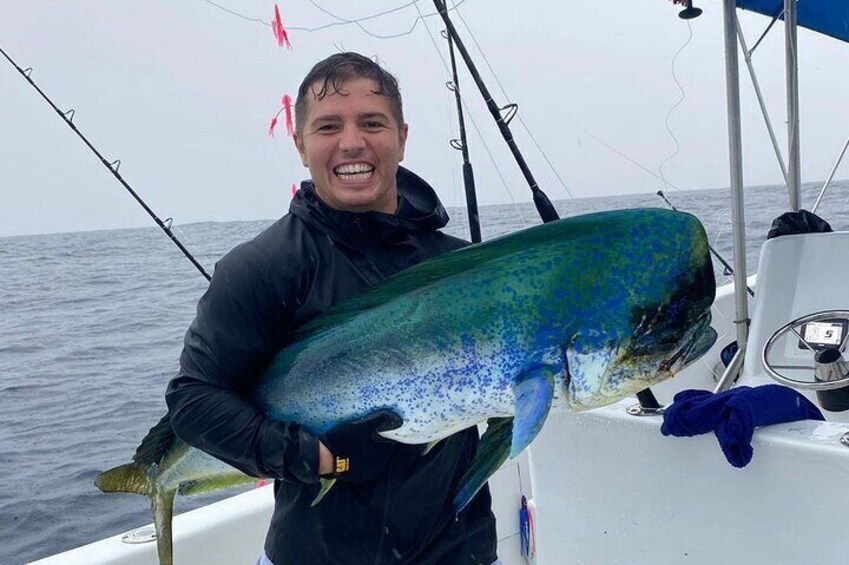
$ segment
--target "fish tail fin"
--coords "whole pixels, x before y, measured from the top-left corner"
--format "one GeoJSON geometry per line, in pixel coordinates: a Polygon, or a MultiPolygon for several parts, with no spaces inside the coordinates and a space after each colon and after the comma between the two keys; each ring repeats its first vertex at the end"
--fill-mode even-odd
{"type": "Polygon", "coordinates": [[[173,565],[173,555],[171,522],[173,515],[173,503],[176,490],[167,490],[159,488],[154,482],[149,479],[140,465],[136,463],[130,463],[113,468],[98,475],[95,480],[95,485],[103,492],[117,492],[141,494],[150,497],[152,510],[157,536],[157,547],[160,565],[173,565]]]}
{"type": "Polygon", "coordinates": [[[178,445],[178,440],[171,426],[170,418],[167,414],[150,430],[137,449],[132,462],[103,472],[95,478],[95,484],[102,492],[117,492],[141,494],[150,498],[157,536],[157,547],[160,565],[173,565],[171,520],[173,516],[173,503],[177,488],[166,488],[157,482],[157,473],[149,473],[153,466],[161,466],[167,457],[178,445]]]}

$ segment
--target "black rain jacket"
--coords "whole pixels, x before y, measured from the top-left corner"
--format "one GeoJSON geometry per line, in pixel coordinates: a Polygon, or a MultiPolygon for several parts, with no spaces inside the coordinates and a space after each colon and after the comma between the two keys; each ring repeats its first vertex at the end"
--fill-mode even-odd
{"type": "Polygon", "coordinates": [[[197,316],[186,333],[178,376],[170,382],[166,395],[174,430],[180,438],[252,476],[274,478],[275,508],[265,543],[265,552],[275,565],[400,564],[490,565],[496,558],[496,537],[489,490],[485,487],[459,516],[454,516],[451,506],[455,489],[477,450],[478,432],[473,428],[452,435],[424,456],[422,446],[398,445],[385,473],[370,483],[358,485],[338,481],[317,507],[310,507],[319,490],[317,439],[295,423],[269,420],[247,398],[247,392],[276,352],[285,346],[294,330],[337,303],[418,262],[465,245],[463,241],[437,231],[447,223],[448,217],[431,186],[408,170],[398,168],[399,208],[394,216],[378,212],[352,213],[331,209],[318,198],[310,181],[304,182],[294,198],[289,213],[252,240],[236,247],[217,263],[211,283],[198,305],[197,316]]]}

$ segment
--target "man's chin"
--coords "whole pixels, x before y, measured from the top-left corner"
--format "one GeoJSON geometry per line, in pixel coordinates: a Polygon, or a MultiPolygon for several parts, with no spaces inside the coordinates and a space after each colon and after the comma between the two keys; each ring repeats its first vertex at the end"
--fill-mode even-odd
{"type": "Polygon", "coordinates": [[[331,207],[346,211],[360,213],[372,211],[378,211],[391,214],[394,213],[397,207],[397,192],[393,191],[391,195],[378,191],[376,187],[368,186],[356,187],[358,186],[348,186],[344,187],[340,187],[335,190],[334,198],[331,207]]]}

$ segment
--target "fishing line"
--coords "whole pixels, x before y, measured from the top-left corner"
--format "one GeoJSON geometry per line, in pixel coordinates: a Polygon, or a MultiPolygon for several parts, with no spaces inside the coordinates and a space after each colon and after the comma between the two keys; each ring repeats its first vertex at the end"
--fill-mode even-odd
{"type": "Polygon", "coordinates": [[[650,175],[677,190],[682,190],[678,186],[666,180],[655,172],[618,149],[616,147],[600,138],[577,124],[567,121],[568,124],[577,129],[598,143],[639,168],[650,175]]]}
{"type": "Polygon", "coordinates": [[[687,20],[688,37],[686,41],[678,48],[673,57],[671,64],[671,75],[680,93],[680,97],[667,111],[664,122],[665,128],[667,132],[673,140],[675,145],[673,152],[662,161],[658,168],[658,172],[664,184],[664,188],[670,186],[665,177],[663,170],[664,166],[675,157],[676,157],[680,150],[680,143],[671,128],[669,122],[670,117],[674,111],[686,98],[686,93],[681,84],[677,76],[675,69],[675,65],[679,56],[692,40],[693,36],[692,26],[687,20]]]}
{"type": "MultiPolygon", "coordinates": [[[[438,11],[426,14],[422,14],[414,21],[412,26],[408,31],[389,35],[377,34],[366,29],[361,23],[403,10],[412,6],[416,6],[419,0],[415,0],[394,8],[373,14],[353,19],[343,18],[331,12],[312,0],[307,0],[318,10],[338,20],[338,21],[310,28],[309,27],[285,26],[288,31],[301,31],[311,33],[332,27],[355,24],[366,34],[379,39],[393,39],[411,34],[417,26],[420,19],[438,15],[438,11]]],[[[271,27],[270,23],[262,19],[245,15],[222,5],[211,0],[201,0],[208,4],[229,14],[247,21],[261,24],[267,27],[271,27]]],[[[456,6],[463,4],[468,0],[461,0],[456,6]]]]}
{"type": "MultiPolygon", "coordinates": [[[[670,68],[671,75],[679,91],[680,95],[678,99],[667,111],[664,122],[665,128],[675,144],[675,148],[672,153],[663,160],[657,169],[665,188],[672,186],[674,189],[681,190],[668,182],[663,172],[664,166],[678,154],[681,146],[670,126],[670,118],[675,109],[683,103],[686,98],[686,93],[677,76],[675,66],[679,56],[691,42],[693,38],[693,33],[691,23],[687,21],[688,36],[684,43],[677,49],[673,57],[670,68]]],[[[708,244],[709,250],[722,265],[724,269],[723,274],[727,276],[733,275],[734,270],[731,266],[717,250],[712,245],[708,244]]],[[[667,198],[662,189],[656,193],[673,210],[677,211],[677,209],[667,198]]],[[[746,287],[749,294],[754,298],[754,291],[747,285],[746,287]]]]}
{"type": "Polygon", "coordinates": [[[271,27],[270,23],[262,19],[254,17],[247,16],[239,13],[217,3],[210,0],[202,0],[205,2],[229,14],[251,22],[260,23],[265,25],[271,27]]]}
{"type": "Polygon", "coordinates": [[[99,158],[102,163],[124,187],[137,202],[208,281],[212,280],[210,276],[201,265],[183,245],[171,230],[172,219],[167,217],[164,222],[155,213],[130,186],[119,173],[120,158],[110,163],[103,156],[87,138],[83,135],[72,121],[75,115],[75,110],[71,109],[63,113],[54,103],[36,84],[30,76],[33,67],[23,69],[0,47],[0,52],[55,111],[80,138],[93,153],[99,158]]]}
{"type": "MultiPolygon", "coordinates": [[[[422,14],[417,5],[418,0],[409,3],[402,6],[373,15],[353,20],[346,19],[339,16],[322,7],[314,0],[306,0],[312,5],[323,13],[339,20],[339,23],[334,25],[355,23],[366,34],[379,39],[393,39],[411,34],[417,26],[419,21],[424,22],[424,18],[440,15],[435,11],[428,14],[422,14]],[[410,7],[415,6],[419,14],[408,31],[395,34],[385,35],[372,32],[365,28],[360,22],[372,19],[410,7]]],[[[460,0],[463,3],[467,0],[460,0]]]]}
{"type": "MultiPolygon", "coordinates": [[[[731,223],[731,219],[728,215],[728,210],[720,209],[712,215],[712,222],[718,226],[716,235],[714,238],[714,246],[718,246],[720,240],[728,231],[728,227],[731,223]]],[[[730,273],[723,273],[727,276],[730,273]]]]}

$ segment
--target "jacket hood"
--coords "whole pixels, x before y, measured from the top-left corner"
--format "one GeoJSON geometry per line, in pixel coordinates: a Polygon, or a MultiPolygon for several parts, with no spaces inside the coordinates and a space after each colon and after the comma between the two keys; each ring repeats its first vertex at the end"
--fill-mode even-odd
{"type": "Polygon", "coordinates": [[[439,230],[448,223],[449,217],[433,188],[419,176],[400,166],[396,175],[399,197],[399,204],[395,214],[388,214],[377,211],[358,213],[339,210],[330,207],[319,198],[311,180],[302,181],[300,190],[296,192],[290,206],[290,212],[306,223],[326,233],[336,241],[354,247],[356,241],[375,239],[386,241],[395,241],[406,237],[406,232],[423,232],[439,230]]]}

